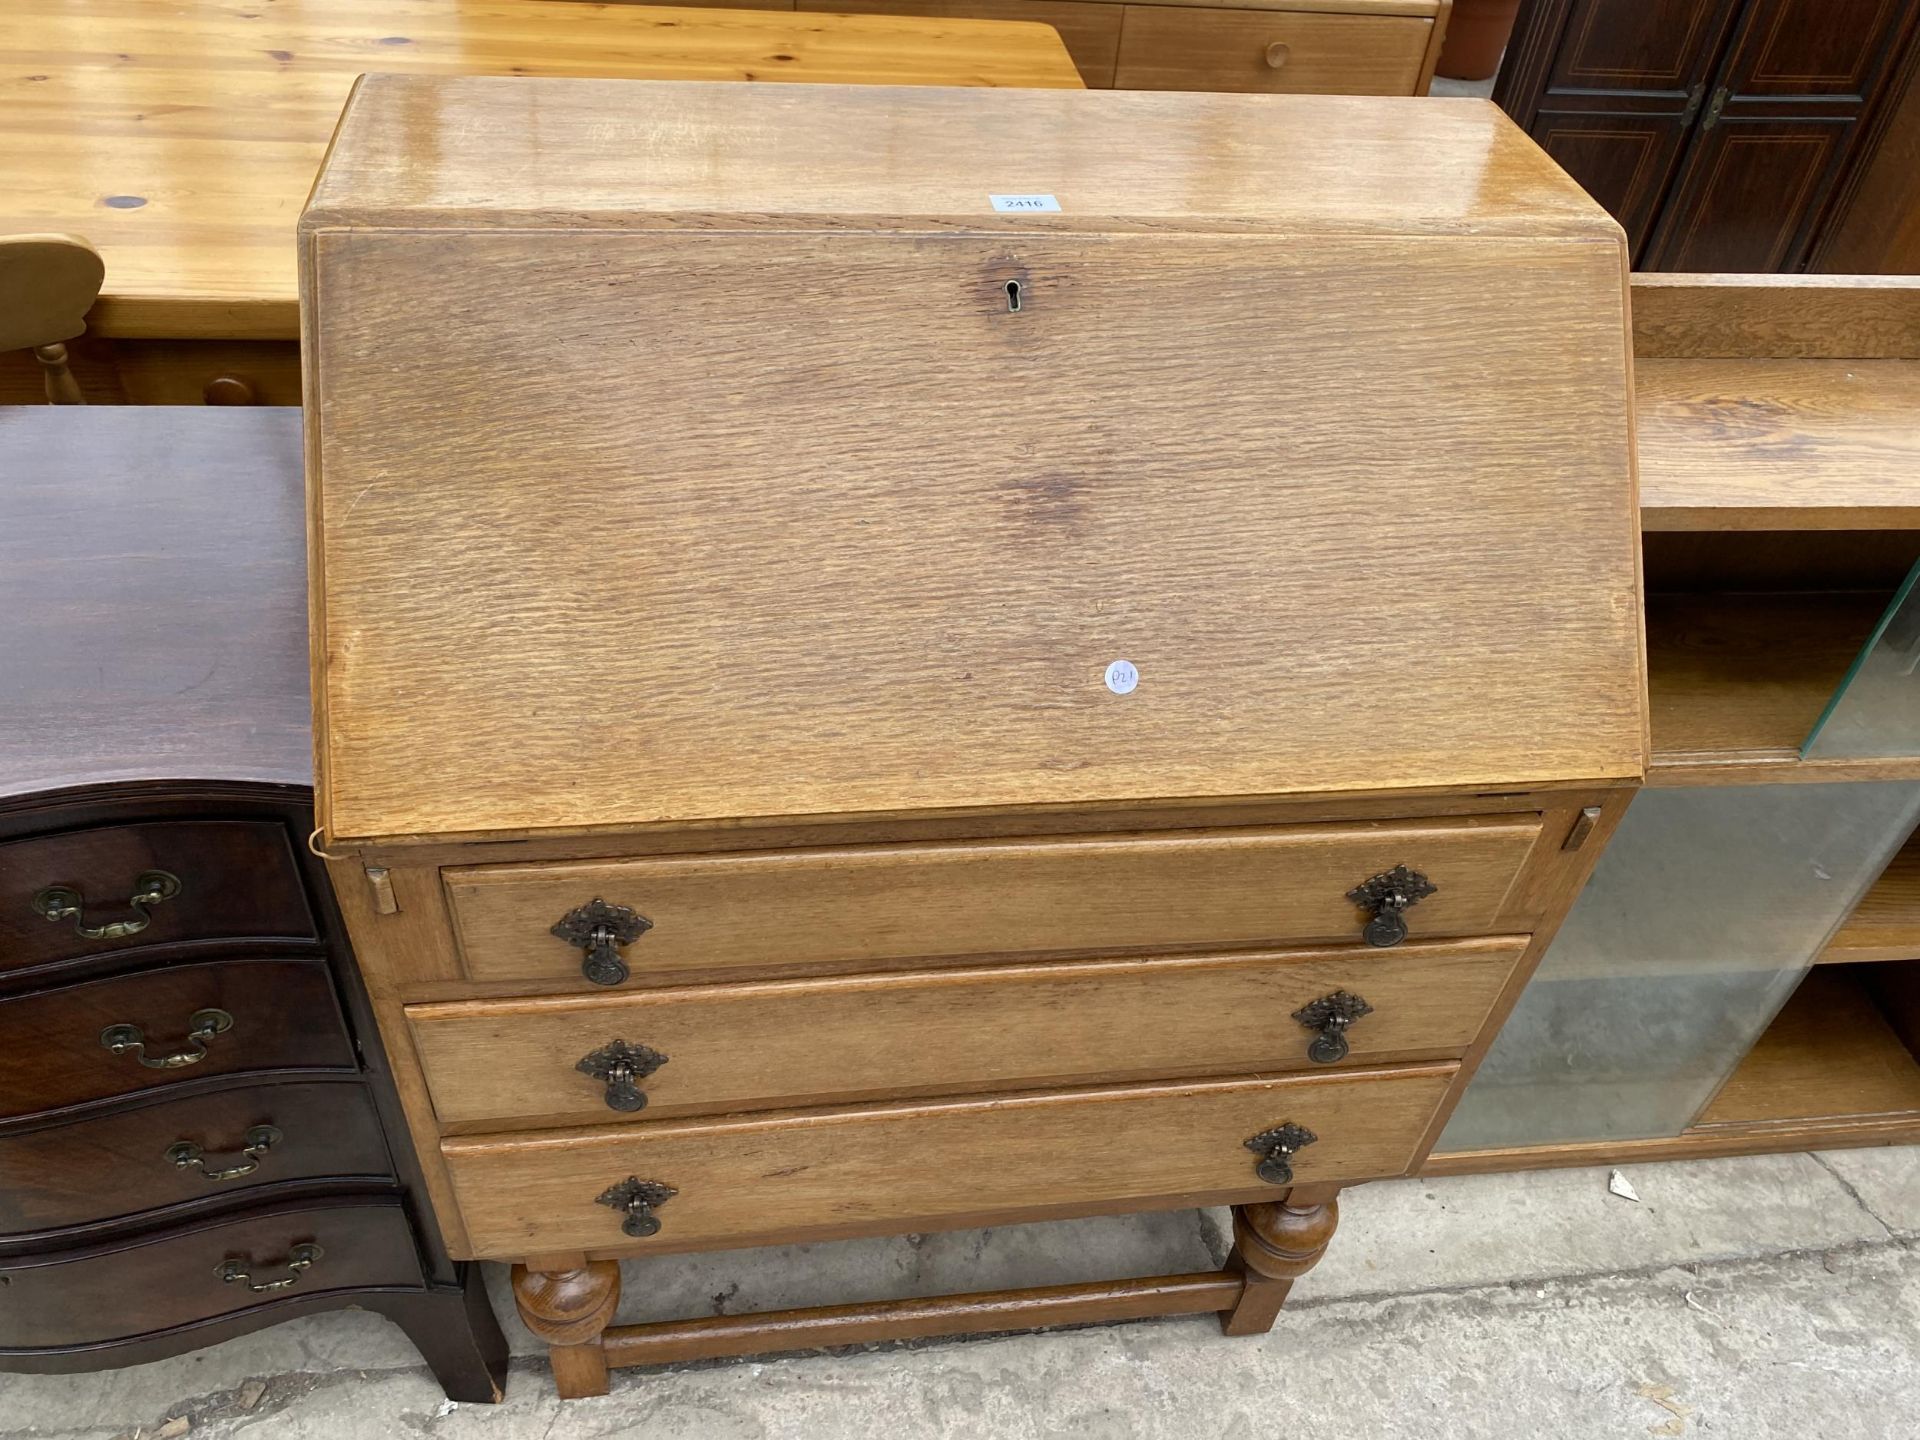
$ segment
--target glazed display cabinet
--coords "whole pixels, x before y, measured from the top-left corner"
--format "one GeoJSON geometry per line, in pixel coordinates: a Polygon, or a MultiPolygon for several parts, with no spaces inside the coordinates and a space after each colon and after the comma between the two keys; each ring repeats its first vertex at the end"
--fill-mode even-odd
{"type": "Polygon", "coordinates": [[[1642,276],[1634,287],[1653,754],[1648,781],[1443,1135],[1428,1172],[1920,1141],[1920,844],[1910,838],[1920,817],[1920,318],[1920,280],[1642,276]]]}

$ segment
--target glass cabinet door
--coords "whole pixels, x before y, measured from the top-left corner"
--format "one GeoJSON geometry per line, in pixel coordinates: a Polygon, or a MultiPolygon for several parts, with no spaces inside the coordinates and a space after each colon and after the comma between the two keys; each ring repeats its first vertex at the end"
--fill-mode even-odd
{"type": "MultiPolygon", "coordinates": [[[[1920,821],[1920,780],[1652,789],[1640,793],[1441,1138],[1439,1150],[1459,1151],[1673,1136],[1686,1129],[1750,1049],[1832,936],[1920,821]]],[[[1802,750],[1807,759],[1875,758],[1920,754],[1920,566],[1916,564],[1802,750]]]]}

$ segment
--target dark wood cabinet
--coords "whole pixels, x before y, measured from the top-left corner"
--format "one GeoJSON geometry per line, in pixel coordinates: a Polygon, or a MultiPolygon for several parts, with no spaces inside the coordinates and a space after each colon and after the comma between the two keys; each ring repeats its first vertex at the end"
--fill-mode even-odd
{"type": "Polygon", "coordinates": [[[1684,271],[1790,271],[1808,268],[1871,159],[1888,95],[1899,89],[1911,57],[1920,0],[1527,0],[1494,97],[1627,231],[1636,268],[1684,271]]]}
{"type": "Polygon", "coordinates": [[[498,1399],[507,1353],[475,1268],[453,1262],[441,1237],[325,869],[313,853],[298,411],[10,406],[0,415],[0,748],[0,1371],[78,1372],[157,1359],[313,1311],[357,1305],[401,1323],[454,1399],[498,1399]]]}

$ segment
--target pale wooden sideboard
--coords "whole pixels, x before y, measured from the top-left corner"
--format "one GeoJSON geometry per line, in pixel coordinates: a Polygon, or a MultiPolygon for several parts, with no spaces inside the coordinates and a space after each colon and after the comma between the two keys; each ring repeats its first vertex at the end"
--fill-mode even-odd
{"type": "Polygon", "coordinates": [[[302,226],[319,830],[454,1253],[516,1262],[515,1296],[569,1396],[605,1389],[607,1365],[1156,1314],[1218,1312],[1229,1335],[1262,1332],[1332,1235],[1341,1187],[1416,1169],[1645,773],[1647,730],[1631,451],[1625,256],[1620,229],[1491,106],[1285,96],[740,86],[375,76],[355,92],[302,226]],[[1222,1271],[814,1311],[616,1327],[621,1257],[1200,1205],[1236,1205],[1234,1261],[1222,1271]],[[402,377],[400,355],[433,355],[434,384],[402,377]]]}
{"type": "MultiPolygon", "coordinates": [[[[1089,88],[1423,96],[1427,93],[1444,39],[1452,0],[1164,0],[1146,5],[1116,0],[785,0],[739,0],[739,8],[934,17],[1039,21],[1058,30],[1089,88]]],[[[717,0],[725,8],[735,8],[735,0],[717,0]]]]}

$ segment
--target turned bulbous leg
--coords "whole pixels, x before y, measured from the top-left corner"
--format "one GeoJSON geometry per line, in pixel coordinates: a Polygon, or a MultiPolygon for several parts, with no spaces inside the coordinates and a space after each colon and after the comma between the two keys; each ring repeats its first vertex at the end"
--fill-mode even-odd
{"type": "Polygon", "coordinates": [[[1295,1279],[1309,1271],[1320,1260],[1339,1222],[1336,1194],[1327,1191],[1321,1199],[1310,1199],[1305,1192],[1293,1191],[1278,1202],[1234,1207],[1233,1216],[1235,1247],[1230,1263],[1243,1273],[1245,1284],[1239,1303],[1220,1317],[1226,1335],[1260,1334],[1269,1331],[1295,1279]]]}
{"type": "Polygon", "coordinates": [[[512,1285],[520,1315],[532,1333],[548,1345],[558,1392],[563,1399],[607,1394],[607,1369],[601,1337],[619,1305],[620,1283],[618,1264],[611,1261],[583,1262],[573,1269],[533,1269],[521,1264],[512,1268],[512,1285]]]}

